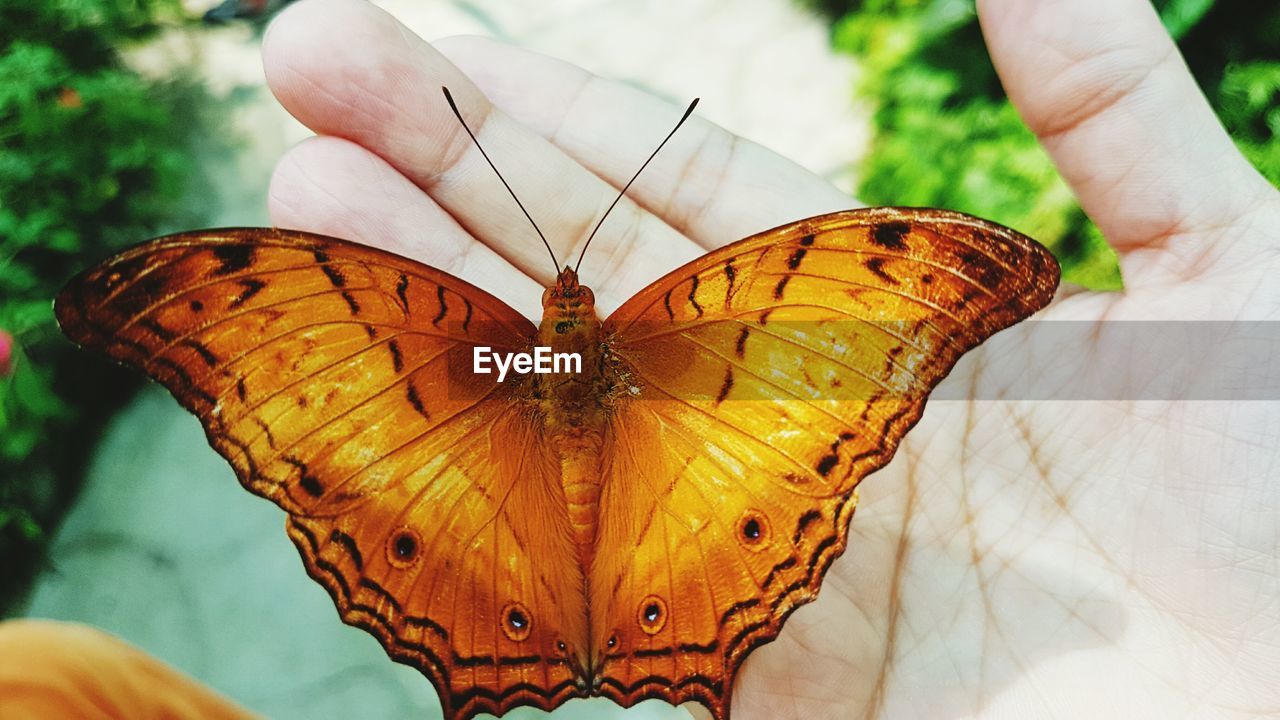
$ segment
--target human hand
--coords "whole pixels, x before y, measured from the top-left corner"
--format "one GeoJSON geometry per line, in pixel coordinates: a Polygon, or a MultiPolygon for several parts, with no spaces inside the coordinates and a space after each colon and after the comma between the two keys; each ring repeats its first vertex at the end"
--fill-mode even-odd
{"type": "MultiPolygon", "coordinates": [[[[1246,716],[1275,712],[1280,695],[1267,680],[1280,675],[1280,570],[1276,562],[1280,491],[1274,482],[1280,415],[1277,403],[974,402],[933,403],[889,467],[867,479],[847,554],[833,565],[818,601],[796,613],[777,641],[754,652],[736,682],[735,718],[1246,716]]],[[[681,109],[546,57],[477,39],[456,38],[428,46],[378,10],[352,0],[312,0],[286,12],[268,35],[264,48],[270,85],[287,109],[320,135],[292,150],[278,166],[270,194],[273,222],[385,247],[463,277],[535,318],[542,287],[555,277],[539,241],[440,98],[439,87],[448,84],[468,121],[563,259],[572,252],[681,109]]],[[[1280,304],[1269,274],[1276,272],[1280,199],[1234,151],[1146,2],[992,0],[979,8],[1004,84],[1102,230],[1122,254],[1127,290],[1119,295],[1075,294],[1051,307],[1044,316],[1085,321],[1272,318],[1280,304]]],[[[719,245],[776,225],[848,206],[848,197],[803,169],[694,117],[649,167],[597,236],[582,268],[606,314],[660,274],[719,245]]],[[[948,383],[975,388],[993,368],[1035,370],[1032,357],[996,357],[980,348],[965,360],[948,383]]],[[[1058,354],[1085,363],[1105,348],[1065,347],[1058,354]]]]}

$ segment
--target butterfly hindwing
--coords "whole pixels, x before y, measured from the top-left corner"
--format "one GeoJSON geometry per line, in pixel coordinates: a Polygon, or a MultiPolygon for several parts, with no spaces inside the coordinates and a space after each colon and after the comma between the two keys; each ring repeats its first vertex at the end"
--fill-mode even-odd
{"type": "Polygon", "coordinates": [[[735,671],[753,648],[776,637],[789,613],[815,597],[828,566],[845,548],[859,480],[889,462],[902,436],[920,418],[926,397],[964,352],[1049,303],[1057,283],[1057,264],[1044,248],[1015,232],[968,216],[943,211],[879,208],[831,214],[778,228],[719,249],[657,281],[617,310],[604,326],[634,400],[620,405],[610,426],[600,510],[599,550],[589,575],[593,642],[610,649],[604,662],[602,692],[625,706],[652,696],[674,703],[697,700],[725,719],[735,671]]]}
{"type": "Polygon", "coordinates": [[[513,402],[511,386],[455,367],[479,344],[508,352],[526,349],[534,326],[497,299],[447,274],[372,248],[307,233],[244,228],[177,234],[136,247],[79,276],[58,298],[55,309],[62,328],[74,341],[141,369],[167,387],[201,422],[212,445],[231,463],[243,485],[289,512],[289,531],[311,575],[329,590],[344,620],[371,631],[394,658],[418,667],[436,684],[447,718],[502,712],[520,703],[550,708],[580,693],[567,659],[585,638],[582,574],[568,541],[567,518],[542,438],[513,402]]]}

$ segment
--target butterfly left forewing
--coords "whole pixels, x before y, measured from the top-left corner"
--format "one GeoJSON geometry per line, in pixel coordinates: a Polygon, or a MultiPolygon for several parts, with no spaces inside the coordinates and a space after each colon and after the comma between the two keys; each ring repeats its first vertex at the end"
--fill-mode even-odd
{"type": "Polygon", "coordinates": [[[837,213],[769,231],[711,253],[653,284],[610,316],[605,328],[634,400],[620,404],[611,422],[601,500],[599,552],[589,575],[593,643],[606,648],[601,691],[626,706],[646,697],[702,702],[719,718],[727,717],[733,674],[751,649],[775,637],[789,613],[815,597],[827,567],[844,549],[860,478],[889,462],[903,434],[919,419],[927,395],[966,350],[1047,304],[1057,284],[1058,266],[1044,248],[1010,230],[953,212],[881,208],[837,213]],[[645,607],[660,609],[663,622],[645,625],[645,607]]]}
{"type": "Polygon", "coordinates": [[[73,279],[55,305],[61,327],[75,341],[144,371],[167,387],[202,423],[212,446],[230,461],[245,488],[274,501],[290,514],[289,531],[311,575],[328,589],[344,620],[371,631],[394,658],[420,668],[437,687],[446,717],[463,718],[525,704],[549,708],[581,693],[569,659],[583,648],[585,602],[564,506],[541,433],[514,401],[512,385],[457,369],[476,345],[517,352],[529,343],[533,325],[495,298],[443,272],[371,248],[301,232],[244,228],[172,235],[127,251],[73,279]]]}

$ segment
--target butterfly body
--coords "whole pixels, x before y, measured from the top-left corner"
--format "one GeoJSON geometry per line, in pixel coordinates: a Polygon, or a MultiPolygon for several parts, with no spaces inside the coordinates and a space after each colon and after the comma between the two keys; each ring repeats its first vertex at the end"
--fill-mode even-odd
{"type": "Polygon", "coordinates": [[[615,365],[610,362],[600,320],[596,314],[593,291],[579,283],[576,272],[566,267],[543,295],[543,315],[535,340],[538,346],[550,348],[553,353],[571,353],[581,358],[580,371],[527,375],[522,393],[531,406],[554,454],[580,565],[588,568],[594,554],[601,483],[601,464],[604,436],[611,406],[619,396],[621,381],[615,365]]]}
{"type": "Polygon", "coordinates": [[[373,248],[300,231],[254,228],[195,231],[157,239],[110,258],[70,282],[54,304],[59,323],[71,339],[146,371],[201,420],[212,446],[229,461],[244,487],[280,505],[308,573],[329,591],[343,620],[373,633],[392,658],[420,669],[437,688],[445,718],[459,720],[527,705],[550,710],[575,697],[599,694],[627,707],[648,698],[701,703],[719,720],[728,720],[735,674],[753,649],[775,638],[792,612],[816,597],[826,570],[846,548],[860,480],[890,461],[903,435],[920,419],[927,395],[966,351],[1049,303],[1058,282],[1058,265],[1043,247],[1011,230],[967,215],[932,209],[868,208],[808,218],[723,246],[657,280],[601,321],[591,292],[567,269],[543,295],[544,317],[536,326],[497,298],[442,271],[373,248]],[[535,346],[582,355],[581,372],[522,375],[502,382],[453,363],[482,347],[515,354],[535,346]]]}

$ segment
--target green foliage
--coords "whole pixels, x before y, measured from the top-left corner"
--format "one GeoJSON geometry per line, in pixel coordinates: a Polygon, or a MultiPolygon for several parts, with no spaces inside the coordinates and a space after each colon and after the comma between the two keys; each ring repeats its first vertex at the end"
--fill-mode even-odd
{"type": "MultiPolygon", "coordinates": [[[[876,103],[874,144],[861,169],[859,197],[867,203],[939,206],[965,211],[1014,227],[1048,244],[1062,261],[1065,279],[1096,289],[1118,289],[1121,280],[1115,254],[1083,212],[1045,154],[1004,95],[983,43],[972,0],[823,0],[817,3],[825,12],[840,16],[833,29],[834,46],[858,55],[864,72],[858,92],[876,103]]],[[[1274,183],[1280,176],[1280,63],[1258,59],[1280,56],[1280,5],[1262,13],[1241,13],[1228,2],[1211,0],[1165,0],[1156,4],[1165,23],[1180,44],[1192,68],[1241,149],[1274,183]]]]}
{"type": "Polygon", "coordinates": [[[0,187],[0,329],[15,338],[11,372],[0,378],[0,564],[12,569],[43,538],[74,488],[76,448],[85,444],[76,421],[87,413],[62,397],[109,399],[124,382],[104,366],[73,350],[59,335],[52,317],[52,297],[72,273],[127,243],[153,235],[159,222],[174,222],[171,207],[183,193],[189,132],[194,127],[192,85],[181,81],[154,83],[121,64],[118,49],[156,32],[158,20],[178,16],[178,0],[54,0],[47,2],[0,0],[0,187]],[[57,387],[102,383],[97,392],[58,393],[57,387]]]}
{"type": "MultiPolygon", "coordinates": [[[[1211,7],[1179,37],[1179,45],[1192,71],[1239,148],[1270,182],[1280,185],[1280,4],[1250,5],[1240,0],[1184,0],[1170,3],[1170,7],[1208,3],[1211,7]]],[[[1169,25],[1170,8],[1166,6],[1162,15],[1169,25]]]]}
{"type": "Polygon", "coordinates": [[[1227,126],[1233,129],[1233,138],[1247,158],[1273,183],[1280,183],[1280,62],[1261,60],[1230,65],[1225,69],[1216,100],[1220,114],[1227,126]]]}

